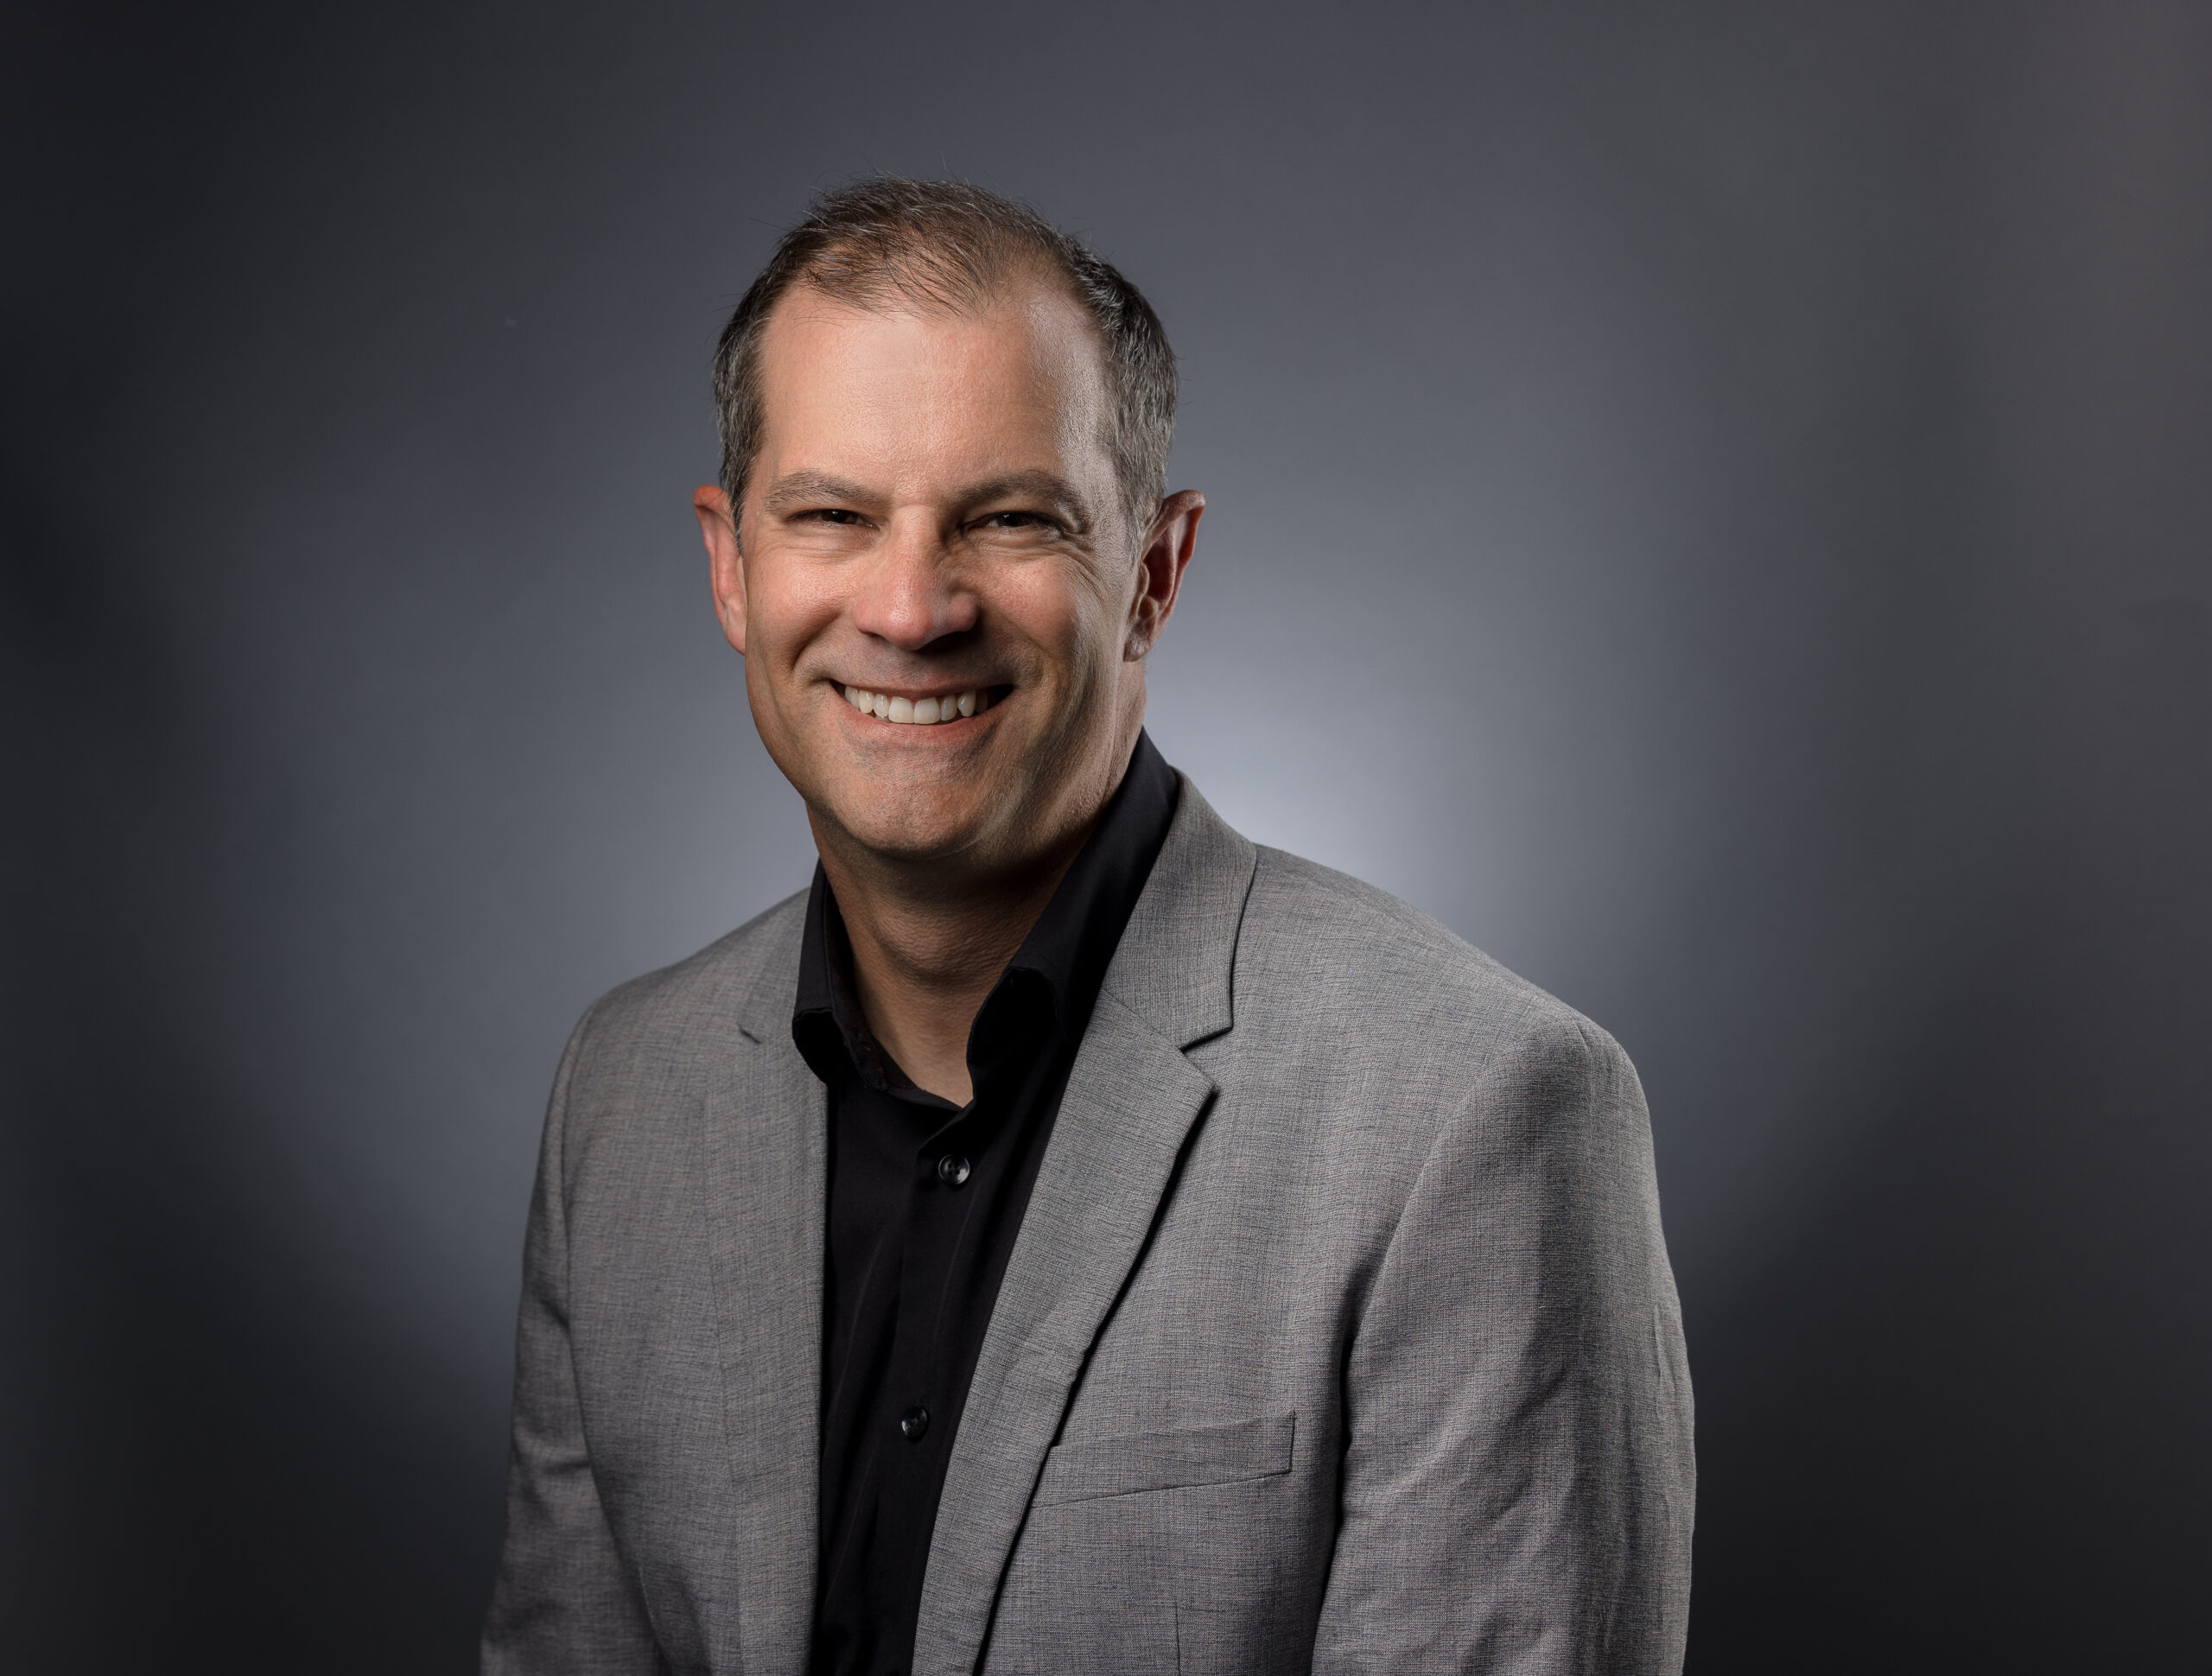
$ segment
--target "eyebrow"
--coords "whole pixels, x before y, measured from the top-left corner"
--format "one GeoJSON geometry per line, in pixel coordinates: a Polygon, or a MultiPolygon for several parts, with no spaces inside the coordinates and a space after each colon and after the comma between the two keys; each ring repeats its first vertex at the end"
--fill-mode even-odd
{"type": "Polygon", "coordinates": [[[1089,509],[1082,496],[1067,481],[1047,471],[1031,470],[1007,473],[971,486],[958,497],[961,505],[970,509],[995,501],[1012,499],[1030,499],[1045,503],[1079,534],[1090,527],[1089,509]]]}
{"type": "MultiPolygon", "coordinates": [[[[999,500],[1027,499],[1044,503],[1078,533],[1087,532],[1092,522],[1084,499],[1066,480],[1046,470],[1027,470],[1005,473],[965,487],[953,498],[956,505],[968,511],[999,500]]],[[[853,481],[820,472],[801,470],[779,479],[764,492],[763,510],[773,516],[826,504],[865,508],[880,504],[881,495],[853,481]]]]}
{"type": "Polygon", "coordinates": [[[764,493],[763,506],[767,512],[780,513],[809,505],[826,503],[858,506],[874,504],[879,498],[856,483],[818,472],[799,471],[777,479],[764,493]]]}

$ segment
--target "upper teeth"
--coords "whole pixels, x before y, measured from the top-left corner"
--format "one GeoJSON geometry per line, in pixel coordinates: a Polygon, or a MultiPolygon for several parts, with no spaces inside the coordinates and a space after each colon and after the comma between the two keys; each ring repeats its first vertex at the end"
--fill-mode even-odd
{"type": "Polygon", "coordinates": [[[934,723],[969,717],[988,707],[988,689],[969,690],[957,695],[914,700],[874,692],[848,685],[843,689],[846,699],[857,709],[893,723],[934,723]]]}

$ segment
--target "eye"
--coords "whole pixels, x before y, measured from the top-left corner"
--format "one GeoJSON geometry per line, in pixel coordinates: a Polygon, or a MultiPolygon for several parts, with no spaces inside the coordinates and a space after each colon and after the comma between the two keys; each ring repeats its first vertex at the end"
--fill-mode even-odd
{"type": "Polygon", "coordinates": [[[860,523],[860,515],[849,509],[831,507],[811,510],[800,515],[803,519],[818,521],[837,525],[848,525],[860,523]]]}
{"type": "Polygon", "coordinates": [[[994,530],[1054,531],[1059,528],[1056,523],[1042,515],[1028,511],[1009,510],[988,515],[981,522],[983,528],[994,530]]]}

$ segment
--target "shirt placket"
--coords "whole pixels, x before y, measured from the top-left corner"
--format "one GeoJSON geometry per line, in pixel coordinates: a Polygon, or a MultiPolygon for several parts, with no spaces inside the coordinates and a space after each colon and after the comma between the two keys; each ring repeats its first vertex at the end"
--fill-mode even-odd
{"type": "Polygon", "coordinates": [[[944,1339],[948,1279],[956,1257],[967,1204],[965,1192],[976,1166],[976,1107],[972,1104],[933,1133],[915,1152],[910,1179],[893,1348],[887,1378],[891,1435],[880,1439],[879,1504],[882,1524],[893,1529],[925,1529],[942,1473],[938,1466],[957,1418],[950,1412],[944,1339]]]}

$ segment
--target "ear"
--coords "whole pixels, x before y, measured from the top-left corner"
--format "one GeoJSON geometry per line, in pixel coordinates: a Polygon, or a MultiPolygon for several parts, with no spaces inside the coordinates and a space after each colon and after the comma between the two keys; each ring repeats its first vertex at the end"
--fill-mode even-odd
{"type": "Polygon", "coordinates": [[[1148,653],[1164,629],[1176,603],[1183,575],[1193,554],[1197,528],[1206,505],[1202,492],[1184,490],[1165,498],[1155,515],[1141,557],[1139,585],[1133,604],[1124,655],[1128,661],[1140,660],[1148,653]]]}
{"type": "Polygon", "coordinates": [[[709,561],[711,587],[717,619],[729,644],[742,656],[745,650],[745,600],[742,556],[730,503],[725,491],[715,486],[702,486],[696,491],[692,501],[709,561]]]}

